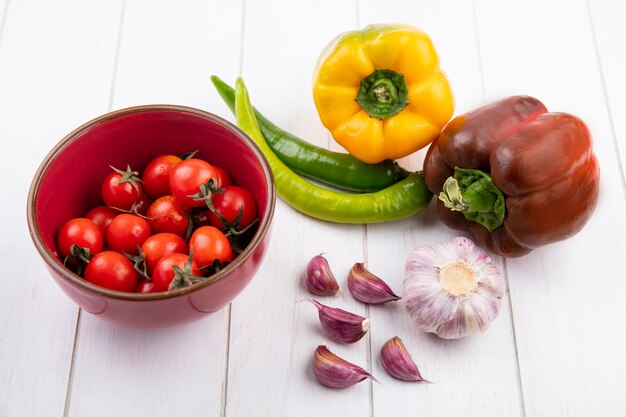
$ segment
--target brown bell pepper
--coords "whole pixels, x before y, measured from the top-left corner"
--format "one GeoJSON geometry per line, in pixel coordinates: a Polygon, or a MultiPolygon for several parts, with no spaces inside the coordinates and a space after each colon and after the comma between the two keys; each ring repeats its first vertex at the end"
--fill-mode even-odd
{"type": "Polygon", "coordinates": [[[425,181],[429,189],[438,196],[437,211],[442,221],[452,228],[471,232],[480,243],[499,255],[510,257],[523,256],[538,247],[568,238],[578,232],[588,220],[596,206],[599,190],[599,165],[593,152],[590,132],[582,120],[570,114],[549,112],[539,100],[526,96],[513,96],[474,110],[453,119],[444,129],[428,150],[424,164],[425,181]]]}

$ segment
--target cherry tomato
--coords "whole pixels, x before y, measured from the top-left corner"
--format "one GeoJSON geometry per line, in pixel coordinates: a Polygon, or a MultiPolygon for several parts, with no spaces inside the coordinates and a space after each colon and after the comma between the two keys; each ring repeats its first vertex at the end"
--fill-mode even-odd
{"type": "Polygon", "coordinates": [[[223,188],[232,185],[232,181],[230,176],[227,172],[227,171],[220,167],[215,165],[213,165],[213,167],[217,173],[217,178],[218,186],[219,188],[223,188]]]}
{"type": "MultiPolygon", "coordinates": [[[[243,229],[250,225],[257,217],[257,210],[256,203],[251,193],[242,187],[234,186],[228,186],[224,188],[224,193],[214,195],[212,199],[215,210],[221,214],[228,222],[233,222],[237,216],[240,210],[242,210],[242,216],[238,224],[238,229],[243,229]]],[[[224,227],[223,223],[213,212],[209,212],[208,215],[212,225],[219,228],[224,227]]]]}
{"type": "Polygon", "coordinates": [[[171,192],[181,205],[185,208],[189,208],[200,207],[206,204],[204,201],[197,201],[189,197],[198,193],[201,185],[206,183],[212,178],[217,181],[217,173],[213,166],[207,162],[199,159],[192,158],[181,162],[172,168],[170,172],[169,183],[171,192]]]}
{"type": "Polygon", "coordinates": [[[171,194],[169,184],[169,177],[171,169],[182,161],[180,157],[173,155],[161,155],[152,160],[143,171],[142,179],[144,189],[152,198],[156,199],[165,195],[171,194]]]}
{"type": "Polygon", "coordinates": [[[200,269],[212,265],[216,259],[220,262],[227,262],[232,260],[232,248],[228,239],[224,233],[218,229],[212,226],[202,226],[195,231],[192,235],[189,244],[190,252],[193,253],[194,260],[200,269]]]}
{"type": "Polygon", "coordinates": [[[95,223],[100,229],[104,238],[106,236],[108,228],[114,217],[121,213],[119,211],[107,206],[97,206],[89,211],[84,217],[88,219],[95,223]]]}
{"type": "Polygon", "coordinates": [[[171,233],[158,233],[149,237],[141,246],[142,252],[144,253],[146,266],[148,274],[151,275],[156,265],[161,258],[172,253],[176,253],[189,254],[188,244],[178,235],[171,233]]]}
{"type": "Polygon", "coordinates": [[[151,234],[151,230],[148,221],[136,215],[124,213],[115,217],[109,226],[107,233],[107,242],[110,248],[119,252],[125,252],[129,254],[138,254],[138,249],[151,234]]]}
{"type": "Polygon", "coordinates": [[[101,195],[106,205],[123,210],[130,210],[135,202],[138,200],[142,192],[142,187],[134,172],[128,167],[126,172],[113,168],[115,172],[110,173],[104,180],[101,187],[101,195]]]}
{"type": "MultiPolygon", "coordinates": [[[[174,254],[167,255],[160,260],[156,265],[153,273],[152,278],[156,291],[167,291],[171,282],[175,275],[175,273],[172,267],[177,266],[184,270],[189,256],[185,254],[174,253],[174,254]]],[[[191,273],[198,276],[202,274],[198,269],[195,259],[192,259],[191,273]]]]}
{"type": "Polygon", "coordinates": [[[85,279],[94,284],[113,290],[130,292],[134,291],[137,286],[138,280],[138,274],[134,269],[133,264],[130,260],[120,253],[112,251],[105,251],[97,254],[91,259],[86,268],[85,273],[85,279]]]}
{"type": "Polygon", "coordinates": [[[142,192],[137,201],[135,202],[134,207],[134,211],[138,214],[142,215],[146,215],[148,209],[153,202],[153,200],[147,193],[143,192],[142,192]]]}
{"type": "Polygon", "coordinates": [[[57,239],[58,249],[61,259],[64,260],[71,252],[71,248],[74,244],[82,248],[89,249],[90,255],[94,255],[102,251],[104,245],[102,232],[98,226],[91,220],[84,218],[74,218],[65,223],[60,230],[57,239]]]}
{"type": "Polygon", "coordinates": [[[139,293],[148,293],[157,292],[157,291],[152,281],[144,278],[139,283],[135,289],[134,292],[139,293]]]}
{"type": "Polygon", "coordinates": [[[193,223],[195,228],[198,228],[202,226],[210,226],[211,222],[209,216],[210,210],[207,209],[200,212],[194,212],[192,216],[193,223]]]}
{"type": "Polygon", "coordinates": [[[183,208],[174,196],[168,195],[159,198],[151,204],[147,211],[146,216],[150,219],[149,222],[153,233],[173,233],[185,238],[187,235],[187,231],[190,221],[183,208]]]}

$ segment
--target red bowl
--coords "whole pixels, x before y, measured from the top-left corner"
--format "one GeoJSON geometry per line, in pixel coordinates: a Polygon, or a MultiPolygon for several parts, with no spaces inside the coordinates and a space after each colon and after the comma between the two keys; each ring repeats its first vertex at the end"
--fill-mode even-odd
{"type": "Polygon", "coordinates": [[[102,116],[83,125],[62,139],[48,154],[35,174],[28,196],[27,218],[32,239],[54,280],[69,297],[85,310],[104,319],[132,327],[162,327],[193,321],[222,308],[244,289],[254,276],[262,261],[268,245],[276,198],[273,178],[268,162],[256,144],[234,125],[215,115],[193,108],[169,105],[147,105],[118,110],[102,116]],[[198,150],[197,157],[226,169],[233,181],[249,190],[257,202],[259,213],[258,229],[245,250],[231,264],[213,276],[218,279],[212,283],[206,281],[184,288],[164,293],[140,294],[114,291],[89,283],[63,266],[56,249],[56,235],[63,224],[71,218],[83,216],[92,207],[101,204],[100,183],[110,171],[109,165],[124,168],[128,164],[135,169],[143,168],[155,157],[162,154],[181,154],[198,150]]]}

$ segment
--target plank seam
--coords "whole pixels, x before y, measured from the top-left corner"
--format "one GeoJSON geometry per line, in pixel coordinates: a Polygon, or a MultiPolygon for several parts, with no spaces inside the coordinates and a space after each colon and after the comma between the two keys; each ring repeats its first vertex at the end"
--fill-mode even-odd
{"type": "Polygon", "coordinates": [[[121,9],[120,14],[120,22],[118,30],[118,34],[115,53],[114,57],[111,84],[109,95],[108,106],[108,111],[112,110],[113,101],[114,101],[115,90],[117,79],[117,73],[122,40],[125,17],[126,4],[126,0],[123,0],[121,9]]]}
{"type": "MultiPolygon", "coordinates": [[[[373,374],[372,342],[371,332],[368,332],[366,339],[366,367],[369,373],[373,374]]],[[[368,266],[368,228],[367,224],[363,224],[363,263],[368,266]]],[[[369,397],[370,417],[374,417],[374,381],[370,379],[369,382],[369,397]]],[[[361,27],[360,16],[360,0],[355,0],[354,6],[355,8],[355,24],[357,29],[361,27]]],[[[366,304],[365,307],[365,313],[368,318],[371,316],[370,306],[366,304]]],[[[330,134],[329,136],[329,149],[330,147],[330,134]]]]}
{"type": "Polygon", "coordinates": [[[243,65],[244,57],[245,35],[246,11],[247,5],[246,0],[242,0],[241,29],[240,47],[239,64],[239,76],[243,76],[243,65]]]}
{"type": "MultiPolygon", "coordinates": [[[[285,397],[289,397],[291,395],[292,389],[293,384],[289,383],[289,381],[293,381],[294,375],[294,362],[295,352],[297,344],[297,338],[299,325],[298,312],[299,314],[298,306],[300,302],[305,300],[294,301],[293,308],[292,321],[291,340],[289,354],[289,370],[287,380],[287,386],[285,390],[285,397]]],[[[283,416],[288,416],[287,411],[288,402],[284,402],[280,415],[283,416]]]]}
{"type": "Polygon", "coordinates": [[[511,293],[509,283],[507,260],[503,258],[502,260],[504,276],[510,314],[510,319],[515,351],[516,369],[521,405],[522,416],[526,417],[526,413],[525,400],[522,380],[521,373],[520,358],[517,337],[515,323],[513,306],[511,293]]]}
{"type": "MultiPolygon", "coordinates": [[[[224,365],[224,373],[222,386],[221,405],[220,417],[226,417],[228,401],[228,381],[230,358],[230,344],[232,320],[232,302],[228,305],[227,323],[224,365]]],[[[245,34],[246,8],[246,0],[242,0],[241,23],[241,30],[239,62],[239,75],[242,76],[243,68],[243,57],[245,34]]]]}
{"type": "MultiPolygon", "coordinates": [[[[77,316],[75,331],[73,348],[72,349],[70,366],[64,408],[63,416],[67,417],[69,414],[72,392],[76,359],[76,355],[79,338],[79,330],[82,313],[82,309],[79,308],[77,316]]],[[[124,20],[126,0],[123,0],[120,15],[120,21],[114,61],[108,104],[107,108],[111,111],[115,87],[118,63],[124,20]]]]}
{"type": "Polygon", "coordinates": [[[610,103],[605,75],[598,43],[595,26],[593,21],[591,8],[589,0],[585,0],[593,45],[603,93],[604,97],[604,102],[609,120],[609,126],[611,133],[615,150],[614,154],[617,160],[617,164],[622,178],[623,187],[622,188],[624,197],[626,198],[626,175],[623,162],[620,157],[619,147],[618,143],[613,114],[610,103]]]}
{"type": "Polygon", "coordinates": [[[3,37],[5,25],[8,13],[8,10],[10,1],[6,0],[4,7],[2,18],[0,22],[0,47],[2,44],[3,37]]]}
{"type": "MultiPolygon", "coordinates": [[[[508,306],[510,314],[510,318],[511,328],[515,352],[516,372],[516,376],[518,384],[521,411],[523,417],[526,417],[526,410],[523,386],[522,383],[519,351],[515,324],[513,307],[508,275],[508,269],[506,259],[502,258],[503,273],[508,301],[508,306]]],[[[478,29],[478,19],[476,7],[476,1],[472,0],[471,5],[474,31],[474,35],[476,40],[476,50],[478,61],[478,68],[480,73],[481,91],[483,101],[487,100],[485,74],[481,49],[480,33],[478,29]]]]}
{"type": "Polygon", "coordinates": [[[228,307],[226,333],[226,338],[224,358],[224,373],[222,386],[221,399],[221,408],[220,417],[226,417],[226,412],[228,396],[228,375],[229,367],[230,345],[231,327],[232,307],[232,303],[229,303],[228,307]]]}
{"type": "MultiPolygon", "coordinates": [[[[370,332],[367,332],[366,343],[366,366],[369,373],[373,375],[372,343],[371,330],[370,332]]],[[[363,261],[365,265],[369,267],[368,260],[368,246],[367,242],[368,232],[368,228],[367,224],[363,224],[363,261]]],[[[369,379],[369,397],[370,413],[370,417],[374,417],[374,395],[373,380],[369,379]]],[[[368,304],[365,304],[365,313],[366,317],[370,318],[372,313],[368,304]]]]}
{"type": "Polygon", "coordinates": [[[486,93],[485,72],[483,66],[483,60],[480,45],[480,37],[478,29],[478,20],[476,10],[476,5],[475,0],[472,0],[471,6],[472,14],[473,21],[474,33],[476,40],[476,50],[478,61],[478,67],[480,75],[481,93],[484,102],[486,99],[486,93]]]}
{"type": "MultiPolygon", "coordinates": [[[[369,373],[373,375],[373,370],[372,347],[371,332],[368,331],[366,341],[366,364],[369,373]]],[[[369,397],[370,413],[370,417],[374,417],[374,381],[371,379],[369,379],[369,397]]],[[[366,316],[369,318],[371,314],[369,305],[366,305],[366,316]]]]}
{"type": "Polygon", "coordinates": [[[68,382],[66,390],[65,400],[64,405],[63,417],[67,417],[69,414],[70,405],[72,392],[74,375],[77,349],[79,336],[79,330],[82,312],[82,308],[78,308],[78,311],[75,328],[73,344],[71,355],[69,371],[68,376],[68,382]]]}

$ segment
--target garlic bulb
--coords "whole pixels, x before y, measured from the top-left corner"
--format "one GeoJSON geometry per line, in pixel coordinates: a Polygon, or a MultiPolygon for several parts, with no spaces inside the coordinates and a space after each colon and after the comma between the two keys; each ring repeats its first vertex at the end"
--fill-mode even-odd
{"type": "Polygon", "coordinates": [[[504,292],[503,279],[485,251],[478,247],[469,239],[462,237],[457,237],[448,242],[416,249],[408,257],[402,298],[406,309],[418,328],[428,332],[432,332],[445,339],[454,339],[478,334],[484,331],[499,313],[504,292]]]}

